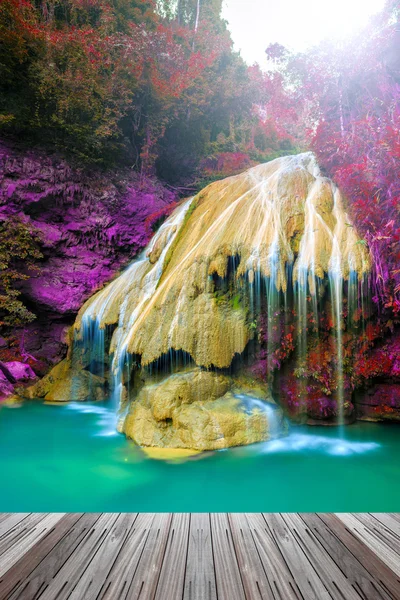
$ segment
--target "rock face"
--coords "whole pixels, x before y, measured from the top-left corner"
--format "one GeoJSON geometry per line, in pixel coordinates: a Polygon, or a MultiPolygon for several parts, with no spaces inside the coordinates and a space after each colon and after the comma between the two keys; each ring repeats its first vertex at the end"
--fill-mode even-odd
{"type": "Polygon", "coordinates": [[[122,424],[121,430],[138,444],[147,447],[187,448],[197,450],[213,450],[263,441],[276,437],[284,432],[283,415],[281,410],[269,403],[244,395],[234,395],[230,390],[232,383],[229,377],[197,369],[170,376],[158,384],[144,386],[135,401],[131,403],[129,412],[122,424]]]}
{"type": "Polygon", "coordinates": [[[361,420],[372,421],[400,421],[400,381],[396,383],[384,383],[376,384],[367,390],[359,391],[356,394],[356,410],[357,418],[361,420]]]}
{"type": "Polygon", "coordinates": [[[3,363],[3,364],[14,379],[19,382],[22,381],[27,381],[36,378],[36,375],[30,366],[21,362],[17,361],[7,362],[3,363]]]}
{"type": "MultiPolygon", "coordinates": [[[[363,245],[357,244],[358,238],[345,211],[340,193],[331,181],[321,176],[312,153],[281,158],[253,168],[239,175],[211,184],[192,201],[181,230],[168,249],[155,290],[145,298],[136,290],[145,286],[149,270],[137,273],[132,266],[132,279],[125,278],[116,283],[88,301],[81,310],[75,326],[79,330],[82,317],[86,314],[99,321],[100,327],[120,322],[111,347],[118,354],[125,352],[140,356],[142,365],[150,364],[172,349],[189,354],[197,365],[222,368],[229,367],[234,356],[242,353],[252,337],[250,291],[242,293],[241,284],[248,282],[251,286],[256,278],[269,278],[277,292],[285,293],[288,288],[287,265],[291,265],[290,285],[305,277],[312,289],[333,270],[348,280],[351,271],[361,277],[370,269],[369,257],[363,245]],[[237,284],[236,293],[230,300],[226,298],[226,281],[232,276],[237,284]]],[[[148,268],[159,260],[160,249],[156,245],[149,250],[148,268]]]]}
{"type": "Polygon", "coordinates": [[[0,360],[28,362],[37,374],[43,375],[49,367],[64,358],[67,350],[67,333],[84,301],[108,281],[145,246],[152,235],[152,225],[175,204],[176,196],[157,181],[143,178],[128,169],[105,173],[95,169],[87,170],[69,165],[65,160],[57,156],[49,156],[39,151],[27,151],[0,141],[0,220],[18,219],[39,232],[43,257],[38,265],[41,270],[21,284],[22,300],[28,304],[38,317],[22,331],[13,332],[12,343],[0,345],[0,360]]]}
{"type": "Polygon", "coordinates": [[[98,401],[107,399],[107,386],[104,378],[94,375],[88,371],[72,369],[70,361],[66,358],[53,368],[49,374],[48,374],[36,384],[28,389],[24,394],[31,399],[38,398],[43,398],[47,401],[54,402],[84,401],[93,400],[98,401]]]}
{"type": "Polygon", "coordinates": [[[356,390],[354,400],[358,419],[370,421],[400,421],[400,330],[393,332],[389,338],[372,349],[367,358],[358,360],[356,364],[356,371],[360,381],[360,389],[356,390]]]}
{"type": "Polygon", "coordinates": [[[4,373],[0,371],[0,399],[2,399],[6,398],[10,396],[14,393],[14,382],[10,382],[9,380],[4,373]]]}
{"type": "Polygon", "coordinates": [[[14,361],[4,362],[0,361],[0,400],[13,395],[14,393],[15,386],[25,385],[36,379],[36,374],[29,365],[19,361],[14,361]]]}

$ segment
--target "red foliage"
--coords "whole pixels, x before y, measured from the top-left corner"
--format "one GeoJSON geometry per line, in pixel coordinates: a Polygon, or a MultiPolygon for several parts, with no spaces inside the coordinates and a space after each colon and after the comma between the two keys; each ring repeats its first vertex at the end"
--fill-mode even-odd
{"type": "Polygon", "coordinates": [[[378,345],[368,352],[359,352],[356,356],[356,360],[354,366],[354,374],[353,378],[356,385],[361,386],[366,384],[374,378],[397,380],[400,376],[400,334],[397,332],[386,341],[378,345]]]}
{"type": "Polygon", "coordinates": [[[238,173],[248,168],[253,164],[248,154],[241,152],[222,152],[211,158],[208,158],[202,162],[201,169],[205,176],[225,175],[230,175],[238,173]]]}
{"type": "Polygon", "coordinates": [[[270,100],[268,104],[270,114],[278,122],[292,123],[295,138],[313,148],[324,171],[339,184],[348,198],[352,217],[374,258],[373,296],[378,305],[395,313],[400,313],[400,100],[400,32],[398,0],[388,0],[385,9],[371,21],[368,27],[342,47],[335,47],[327,42],[303,54],[294,55],[275,43],[267,49],[267,57],[275,64],[269,75],[270,100]]]}
{"type": "Polygon", "coordinates": [[[193,32],[190,26],[165,19],[158,13],[156,0],[60,0],[56,2],[35,2],[27,0],[2,0],[0,4],[0,77],[9,79],[13,86],[22,85],[33,96],[29,105],[36,107],[31,118],[26,107],[16,113],[12,101],[5,112],[0,101],[0,117],[6,124],[21,119],[24,127],[55,128],[67,138],[75,137],[74,151],[83,155],[92,153],[103,144],[113,148],[113,141],[120,142],[127,131],[144,169],[153,165],[155,158],[154,148],[174,114],[174,103],[182,94],[225,51],[230,49],[230,38],[225,33],[217,34],[209,24],[206,16],[202,16],[196,34],[196,48],[193,44],[193,32]],[[26,74],[19,79],[18,66],[26,62],[26,74]],[[123,119],[125,129],[120,128],[123,119]]]}
{"type": "Polygon", "coordinates": [[[177,202],[172,202],[161,209],[149,215],[145,220],[145,228],[149,235],[171,214],[178,204],[177,202]]]}

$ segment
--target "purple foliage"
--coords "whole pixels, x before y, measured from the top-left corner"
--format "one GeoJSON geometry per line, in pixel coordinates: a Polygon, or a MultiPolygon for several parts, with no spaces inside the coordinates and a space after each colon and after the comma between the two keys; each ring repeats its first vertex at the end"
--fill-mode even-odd
{"type": "Polygon", "coordinates": [[[21,284],[24,301],[34,305],[38,319],[26,328],[25,342],[27,351],[37,353],[52,362],[59,359],[65,348],[65,336],[60,336],[60,328],[64,330],[73,320],[74,316],[85,300],[108,281],[146,245],[151,236],[152,214],[155,222],[161,210],[167,212],[177,196],[154,179],[144,178],[129,169],[110,172],[90,171],[72,167],[63,159],[33,151],[23,152],[8,144],[0,143],[0,220],[18,218],[39,232],[44,257],[40,264],[40,271],[21,284]],[[38,344],[34,337],[41,339],[42,343],[38,344]]]}

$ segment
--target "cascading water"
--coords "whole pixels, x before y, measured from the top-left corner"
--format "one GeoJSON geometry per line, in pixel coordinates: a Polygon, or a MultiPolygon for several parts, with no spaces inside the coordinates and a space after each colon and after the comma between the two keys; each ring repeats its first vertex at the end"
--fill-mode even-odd
{"type": "MultiPolygon", "coordinates": [[[[119,277],[97,295],[96,299],[82,315],[81,325],[83,349],[89,353],[91,366],[95,362],[102,365],[102,372],[104,376],[105,352],[105,324],[103,319],[107,309],[118,298],[124,296],[119,314],[118,326],[113,339],[113,349],[110,368],[111,377],[112,403],[114,410],[118,411],[123,394],[123,374],[125,368],[129,374],[130,366],[130,358],[127,349],[126,333],[133,325],[140,311],[155,291],[163,270],[166,255],[178,232],[192,201],[192,197],[178,207],[171,216],[160,228],[137,260],[119,277]],[[129,313],[128,300],[129,296],[127,292],[133,288],[137,291],[137,303],[129,313]],[[153,264],[150,257],[160,243],[162,247],[162,251],[157,261],[153,264]]],[[[81,339],[76,342],[81,346],[81,339]]]]}
{"type": "MultiPolygon", "coordinates": [[[[357,308],[363,313],[362,283],[370,268],[368,252],[360,242],[345,210],[340,192],[330,180],[322,176],[312,153],[282,158],[253,168],[240,175],[212,184],[197,196],[184,202],[163,224],[141,256],[120,276],[89,300],[81,311],[76,323],[76,343],[86,355],[90,370],[104,376],[105,353],[110,355],[110,383],[114,407],[128,406],[132,395],[129,388],[133,366],[157,377],[157,365],[168,365],[169,373],[186,372],[188,363],[197,368],[220,372],[229,368],[233,377],[233,358],[243,356],[251,341],[255,350],[263,335],[266,339],[266,381],[270,386],[278,363],[277,348],[282,337],[295,337],[296,371],[301,377],[311,341],[319,349],[318,341],[322,308],[330,306],[334,335],[337,420],[343,424],[345,403],[343,341],[344,305],[349,313],[347,325],[351,329],[351,315],[357,308]]],[[[159,428],[169,427],[172,417],[166,417],[168,410],[162,409],[159,428]]],[[[152,419],[155,413],[146,391],[148,415],[142,419],[152,419]]],[[[211,421],[221,426],[221,415],[214,406],[211,421]]],[[[299,378],[299,395],[308,395],[307,385],[299,378]]],[[[187,392],[173,397],[179,407],[187,392]]]]}
{"type": "Polygon", "coordinates": [[[265,414],[269,432],[269,439],[274,439],[280,436],[282,432],[282,420],[277,415],[277,411],[275,407],[268,403],[264,402],[260,399],[246,394],[240,394],[238,393],[233,396],[238,399],[246,412],[251,415],[254,410],[258,410],[261,414],[265,414]]]}

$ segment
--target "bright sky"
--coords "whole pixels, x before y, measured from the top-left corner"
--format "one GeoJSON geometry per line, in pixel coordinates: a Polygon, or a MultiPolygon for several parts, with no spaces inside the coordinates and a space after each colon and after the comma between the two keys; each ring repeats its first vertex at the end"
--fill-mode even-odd
{"type": "Polygon", "coordinates": [[[258,61],[262,66],[266,65],[265,49],[271,43],[277,42],[294,50],[301,51],[308,47],[316,44],[325,38],[336,38],[347,37],[367,23],[370,16],[380,11],[385,4],[385,0],[224,0],[223,17],[228,21],[229,26],[236,49],[241,51],[241,55],[250,64],[258,61]]]}

